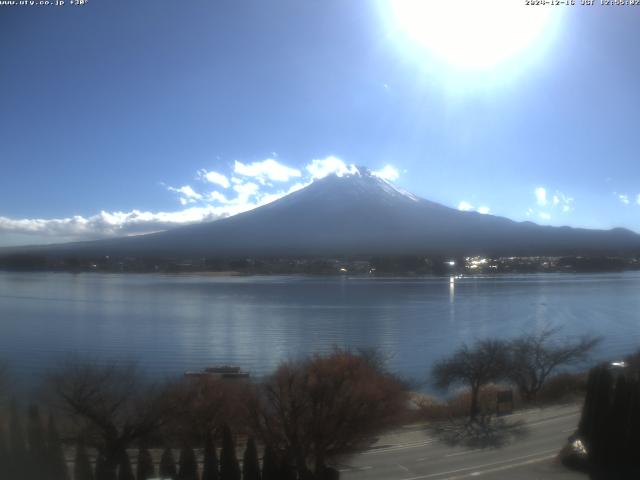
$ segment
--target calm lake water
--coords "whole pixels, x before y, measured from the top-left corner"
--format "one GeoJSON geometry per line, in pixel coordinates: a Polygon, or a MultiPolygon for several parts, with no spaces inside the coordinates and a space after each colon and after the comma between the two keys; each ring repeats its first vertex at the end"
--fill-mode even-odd
{"type": "Polygon", "coordinates": [[[222,277],[128,274],[4,273],[0,273],[0,356],[9,362],[15,377],[29,383],[68,352],[86,354],[106,360],[135,359],[146,370],[155,375],[175,374],[220,363],[235,363],[257,375],[270,373],[280,361],[309,353],[330,351],[333,346],[377,347],[390,356],[390,367],[405,376],[424,381],[433,361],[452,352],[460,343],[486,337],[507,337],[550,324],[562,326],[565,337],[589,333],[605,336],[597,356],[614,358],[640,347],[640,272],[589,275],[555,274],[482,277],[469,277],[452,282],[447,278],[289,277],[222,277]]]}

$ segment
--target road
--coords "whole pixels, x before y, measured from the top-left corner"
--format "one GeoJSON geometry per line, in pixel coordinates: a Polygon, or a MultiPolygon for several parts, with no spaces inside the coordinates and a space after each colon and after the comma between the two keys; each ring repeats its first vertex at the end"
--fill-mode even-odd
{"type": "Polygon", "coordinates": [[[371,449],[355,456],[339,467],[343,480],[449,480],[480,477],[491,479],[528,480],[540,479],[585,480],[587,476],[565,469],[556,459],[557,454],[578,424],[580,411],[576,404],[525,411],[501,417],[499,423],[494,425],[489,434],[478,441],[477,435],[454,436],[462,430],[450,429],[436,432],[424,425],[408,426],[380,437],[371,449]]]}

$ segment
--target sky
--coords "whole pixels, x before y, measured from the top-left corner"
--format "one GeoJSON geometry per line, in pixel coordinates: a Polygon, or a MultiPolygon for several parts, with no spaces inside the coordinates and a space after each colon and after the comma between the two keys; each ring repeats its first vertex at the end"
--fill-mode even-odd
{"type": "Polygon", "coordinates": [[[441,1],[391,0],[90,0],[83,5],[0,5],[0,246],[91,239],[156,231],[187,223],[215,220],[265,204],[330,173],[347,174],[360,164],[418,196],[452,207],[545,224],[595,228],[625,227],[640,232],[640,54],[640,7],[529,6],[514,1],[458,2],[454,11],[441,1]]]}

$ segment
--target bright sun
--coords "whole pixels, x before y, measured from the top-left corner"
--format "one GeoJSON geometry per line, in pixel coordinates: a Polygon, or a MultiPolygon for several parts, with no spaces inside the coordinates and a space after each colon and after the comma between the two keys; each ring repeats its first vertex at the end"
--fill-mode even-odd
{"type": "Polygon", "coordinates": [[[390,0],[391,12],[395,26],[438,59],[456,68],[468,70],[485,70],[511,59],[519,53],[532,46],[538,41],[543,41],[544,35],[552,21],[552,9],[544,6],[526,6],[522,0],[390,0]]]}

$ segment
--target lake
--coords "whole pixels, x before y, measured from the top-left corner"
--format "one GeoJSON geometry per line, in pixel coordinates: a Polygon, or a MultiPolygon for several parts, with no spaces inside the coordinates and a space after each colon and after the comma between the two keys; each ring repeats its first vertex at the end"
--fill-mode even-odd
{"type": "Polygon", "coordinates": [[[487,337],[508,337],[551,324],[563,327],[562,334],[570,337],[590,332],[605,337],[596,355],[601,358],[616,358],[640,347],[640,273],[507,275],[468,277],[451,282],[449,278],[426,277],[406,278],[267,276],[233,277],[139,274],[1,273],[0,278],[0,357],[9,363],[15,377],[26,383],[34,381],[41,373],[70,352],[106,361],[135,359],[148,373],[161,376],[223,363],[238,364],[255,375],[268,374],[282,361],[313,352],[327,352],[335,346],[376,347],[389,356],[390,369],[419,381],[426,380],[431,364],[463,343],[487,337]]]}

